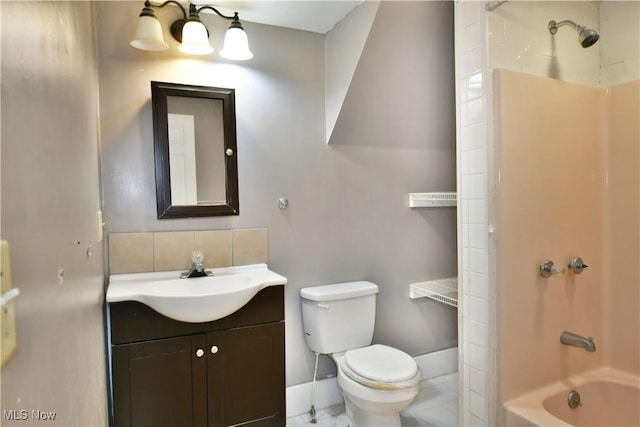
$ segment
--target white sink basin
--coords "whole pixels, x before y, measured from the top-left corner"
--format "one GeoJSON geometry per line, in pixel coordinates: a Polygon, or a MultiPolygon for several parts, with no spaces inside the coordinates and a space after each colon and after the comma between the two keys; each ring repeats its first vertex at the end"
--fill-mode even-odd
{"type": "Polygon", "coordinates": [[[229,315],[240,309],[247,303],[261,290],[267,287],[287,284],[286,278],[268,269],[266,263],[242,266],[208,269],[213,272],[213,276],[184,279],[179,278],[181,271],[126,274],[118,274],[110,276],[106,299],[108,303],[128,301],[138,301],[152,308],[160,314],[179,321],[196,323],[216,320],[229,315]]]}

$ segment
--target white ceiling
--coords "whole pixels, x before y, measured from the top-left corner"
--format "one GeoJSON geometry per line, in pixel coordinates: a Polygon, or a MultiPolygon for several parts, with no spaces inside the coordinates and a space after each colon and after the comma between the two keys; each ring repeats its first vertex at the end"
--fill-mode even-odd
{"type": "Polygon", "coordinates": [[[223,13],[232,15],[234,11],[238,11],[241,22],[246,21],[308,31],[325,34],[329,31],[350,12],[365,0],[218,0],[194,0],[193,3],[197,5],[206,4],[213,5],[223,13]]]}

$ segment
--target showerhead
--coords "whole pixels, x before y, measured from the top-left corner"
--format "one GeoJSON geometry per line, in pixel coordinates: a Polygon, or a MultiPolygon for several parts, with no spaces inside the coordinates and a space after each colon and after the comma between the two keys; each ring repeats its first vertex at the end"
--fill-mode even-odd
{"type": "Polygon", "coordinates": [[[592,29],[588,29],[584,28],[583,30],[579,32],[579,41],[583,48],[589,47],[596,43],[599,39],[599,35],[596,31],[592,29]]]}
{"type": "Polygon", "coordinates": [[[577,24],[569,20],[565,20],[558,22],[551,20],[548,25],[549,32],[555,35],[559,27],[566,25],[568,25],[578,32],[579,36],[579,42],[583,48],[587,48],[591,46],[597,42],[599,38],[598,34],[595,30],[586,28],[586,27],[577,24]]]}

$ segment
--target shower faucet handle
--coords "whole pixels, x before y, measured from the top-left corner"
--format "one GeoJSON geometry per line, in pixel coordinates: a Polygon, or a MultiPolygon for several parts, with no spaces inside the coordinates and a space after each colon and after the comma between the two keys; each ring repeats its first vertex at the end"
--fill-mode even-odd
{"type": "Polygon", "coordinates": [[[578,274],[582,273],[583,270],[589,266],[585,264],[584,264],[583,260],[579,257],[575,257],[569,262],[568,267],[572,270],[574,274],[578,274]]]}
{"type": "Polygon", "coordinates": [[[540,275],[545,278],[548,278],[552,276],[561,276],[565,273],[564,269],[560,267],[555,265],[551,260],[544,260],[539,266],[540,275]]]}

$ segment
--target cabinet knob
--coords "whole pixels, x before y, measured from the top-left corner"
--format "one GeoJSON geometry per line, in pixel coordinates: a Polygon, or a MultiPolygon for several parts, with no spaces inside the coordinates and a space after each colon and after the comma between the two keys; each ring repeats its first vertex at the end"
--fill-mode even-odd
{"type": "Polygon", "coordinates": [[[203,349],[197,349],[195,353],[198,358],[199,358],[203,357],[204,353],[205,353],[203,349]]]}
{"type": "Polygon", "coordinates": [[[212,354],[216,354],[219,350],[219,348],[215,345],[213,345],[210,350],[212,354]]]}

